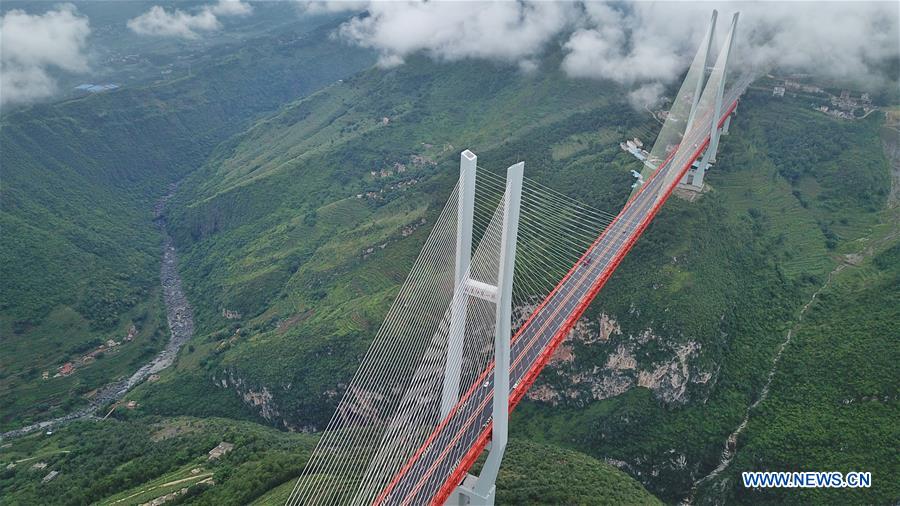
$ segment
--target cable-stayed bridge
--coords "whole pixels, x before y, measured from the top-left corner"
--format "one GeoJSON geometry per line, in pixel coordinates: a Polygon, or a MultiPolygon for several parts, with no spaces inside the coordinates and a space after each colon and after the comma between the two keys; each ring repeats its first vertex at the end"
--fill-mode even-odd
{"type": "Polygon", "coordinates": [[[366,355],[286,504],[493,504],[495,482],[506,444],[508,417],[561,343],[679,183],[702,188],[703,178],[749,79],[737,79],[726,92],[726,69],[738,18],[736,13],[707,78],[709,53],[714,39],[716,12],[627,203],[616,216],[592,208],[524,177],[524,162],[511,166],[503,178],[478,166],[476,156],[468,150],[461,154],[459,180],[366,355]],[[478,477],[467,473],[488,445],[489,453],[478,477]]]}

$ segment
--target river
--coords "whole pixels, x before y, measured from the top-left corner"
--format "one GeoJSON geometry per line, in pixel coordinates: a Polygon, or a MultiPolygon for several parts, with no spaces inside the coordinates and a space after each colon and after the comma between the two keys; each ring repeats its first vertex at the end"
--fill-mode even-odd
{"type": "Polygon", "coordinates": [[[173,240],[166,232],[164,210],[166,203],[178,187],[171,185],[168,193],[157,201],[154,206],[154,220],[163,236],[160,277],[170,336],[164,349],[130,376],[102,387],[92,399],[89,405],[63,416],[36,423],[0,434],[0,440],[5,440],[21,436],[40,430],[50,429],[75,420],[89,418],[96,418],[95,414],[99,408],[121,399],[133,388],[144,381],[151,375],[163,370],[172,365],[180,349],[192,337],[194,330],[193,311],[184,294],[180,277],[177,268],[177,256],[173,240]]]}

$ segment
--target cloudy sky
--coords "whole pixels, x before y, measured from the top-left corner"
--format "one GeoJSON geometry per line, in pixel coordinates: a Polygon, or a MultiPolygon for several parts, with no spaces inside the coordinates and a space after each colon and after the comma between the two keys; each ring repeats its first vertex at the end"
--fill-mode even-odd
{"type": "MultiPolygon", "coordinates": [[[[733,12],[742,11],[737,36],[735,60],[742,64],[760,67],[775,65],[802,68],[841,77],[866,75],[872,65],[879,65],[900,51],[898,35],[899,2],[639,2],[627,4],[619,2],[533,2],[467,3],[439,2],[421,3],[373,2],[366,4],[371,16],[354,18],[339,29],[343,38],[380,51],[382,65],[398,65],[410,54],[421,51],[437,59],[486,58],[526,63],[538,57],[548,44],[558,43],[561,36],[565,55],[562,68],[571,76],[610,79],[625,84],[664,82],[677,78],[695,51],[713,8],[719,10],[720,38],[733,12]]],[[[331,8],[339,8],[346,3],[334,2],[331,8]]]]}
{"type": "Polygon", "coordinates": [[[219,18],[233,16],[245,16],[252,13],[252,7],[247,3],[237,0],[219,0],[218,3],[204,6],[194,12],[173,8],[168,9],[158,5],[154,6],[146,12],[128,21],[127,26],[138,35],[167,36],[194,39],[199,37],[201,33],[221,29],[219,18]]]}
{"type": "Polygon", "coordinates": [[[86,51],[87,40],[90,33],[89,21],[86,17],[79,15],[76,8],[69,3],[39,15],[30,15],[20,10],[8,11],[0,20],[0,102],[24,102],[51,95],[55,90],[55,83],[47,70],[53,67],[70,72],[84,72],[88,70],[86,51]]]}
{"type": "MultiPolygon", "coordinates": [[[[719,9],[720,38],[733,12],[742,11],[733,55],[739,66],[763,69],[778,65],[836,77],[874,78],[874,71],[900,52],[900,2],[615,2],[455,1],[411,2],[322,1],[298,3],[297,16],[324,11],[368,12],[350,19],[336,30],[336,39],[377,50],[382,67],[401,65],[412,53],[423,53],[441,62],[475,58],[514,63],[525,72],[533,71],[551,44],[561,44],[563,70],[572,77],[614,80],[630,88],[636,98],[649,100],[684,70],[701,38],[712,8],[719,9]]],[[[19,102],[50,95],[55,88],[48,69],[77,73],[88,71],[86,53],[90,48],[90,21],[70,4],[49,5],[43,14],[27,14],[18,10],[8,11],[0,20],[2,47],[2,101],[19,102]]],[[[222,17],[254,15],[252,5],[238,0],[223,0],[186,9],[163,3],[126,22],[135,37],[171,37],[195,39],[222,28],[222,17]]]]}

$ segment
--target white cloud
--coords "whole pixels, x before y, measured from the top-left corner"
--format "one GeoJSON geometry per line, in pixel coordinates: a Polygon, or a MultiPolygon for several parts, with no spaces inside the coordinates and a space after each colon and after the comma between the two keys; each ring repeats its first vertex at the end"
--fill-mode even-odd
{"type": "Polygon", "coordinates": [[[686,18],[676,4],[612,6],[604,3],[588,3],[584,5],[585,15],[582,19],[582,27],[570,36],[564,47],[567,53],[562,65],[567,74],[576,77],[596,77],[609,79],[625,84],[674,79],[685,64],[684,41],[695,33],[678,18],[686,18]],[[661,15],[640,16],[645,11],[661,15]],[[672,14],[660,12],[672,8],[672,14]]]}
{"type": "Polygon", "coordinates": [[[658,104],[664,91],[664,86],[658,82],[654,82],[641,85],[628,93],[628,102],[636,109],[650,108],[658,104]]]}
{"type": "Polygon", "coordinates": [[[0,103],[24,102],[49,96],[55,92],[56,84],[49,72],[52,68],[69,72],[84,72],[89,69],[85,50],[87,39],[91,32],[88,19],[78,13],[72,4],[63,4],[43,14],[30,14],[18,9],[9,11],[0,18],[0,103]]]}
{"type": "Polygon", "coordinates": [[[209,8],[212,13],[219,16],[243,16],[252,13],[252,7],[250,4],[237,0],[220,0],[218,3],[209,8]]]}
{"type": "Polygon", "coordinates": [[[209,31],[217,29],[221,26],[216,16],[208,9],[204,9],[194,15],[177,9],[170,12],[159,6],[153,6],[145,13],[128,21],[127,25],[134,32],[143,35],[166,36],[188,38],[198,38],[198,31],[209,31]]]}
{"type": "Polygon", "coordinates": [[[332,13],[342,12],[363,11],[368,7],[369,2],[362,0],[296,0],[299,7],[302,12],[311,14],[332,13]]]}
{"type": "Polygon", "coordinates": [[[632,4],[585,4],[586,18],[583,29],[572,36],[565,46],[569,52],[563,66],[572,75],[608,78],[623,83],[673,80],[685,68],[701,39],[713,7],[720,11],[717,29],[719,41],[724,37],[734,11],[741,11],[732,55],[735,68],[789,67],[836,77],[871,76],[872,68],[900,53],[900,33],[897,28],[900,9],[897,3],[879,2],[764,2],[744,3],[668,2],[657,3],[640,2],[632,4]]]}
{"type": "Polygon", "coordinates": [[[571,20],[576,11],[571,3],[555,2],[468,2],[464,3],[435,1],[431,2],[371,2],[368,7],[368,16],[354,18],[342,26],[339,32],[341,36],[361,46],[375,48],[381,53],[381,65],[399,64],[409,54],[422,51],[437,59],[454,60],[465,58],[480,58],[517,61],[525,60],[539,53],[550,39],[558,34],[571,20]]]}
{"type": "Polygon", "coordinates": [[[153,6],[146,12],[128,21],[127,26],[137,34],[192,39],[199,37],[199,32],[205,32],[217,30],[222,27],[218,17],[240,16],[249,15],[253,11],[250,5],[239,0],[219,0],[218,3],[205,6],[193,13],[176,9],[169,11],[160,6],[153,6]]]}
{"type": "MultiPolygon", "coordinates": [[[[635,95],[647,98],[648,84],[672,82],[686,68],[704,33],[712,9],[719,9],[718,40],[722,39],[733,11],[742,10],[733,54],[734,68],[779,66],[837,77],[872,78],[877,67],[900,53],[899,4],[895,2],[619,2],[541,2],[524,0],[520,1],[476,2],[431,1],[427,2],[369,2],[366,15],[355,17],[340,27],[338,35],[358,45],[379,50],[382,66],[400,65],[406,56],[420,51],[438,60],[481,58],[514,62],[526,70],[555,40],[561,40],[565,54],[562,67],[570,76],[609,79],[641,92],[635,95]]],[[[309,7],[322,10],[359,9],[358,2],[315,2],[309,7]]]]}

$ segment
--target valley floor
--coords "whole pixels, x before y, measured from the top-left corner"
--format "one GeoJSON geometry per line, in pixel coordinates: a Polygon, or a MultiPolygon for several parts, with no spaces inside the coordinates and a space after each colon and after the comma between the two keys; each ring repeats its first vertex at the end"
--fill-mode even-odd
{"type": "Polygon", "coordinates": [[[181,279],[178,272],[178,262],[173,240],[165,231],[163,211],[166,202],[172,195],[175,189],[174,185],[168,194],[161,198],[154,207],[157,222],[164,237],[161,262],[160,280],[170,336],[165,348],[152,359],[128,377],[114,382],[103,387],[91,398],[89,405],[60,417],[35,423],[0,434],[0,441],[16,438],[40,430],[50,430],[75,420],[98,418],[96,411],[113,403],[112,409],[116,409],[116,404],[132,389],[173,364],[180,350],[193,337],[194,329],[192,309],[182,289],[181,279]]]}

